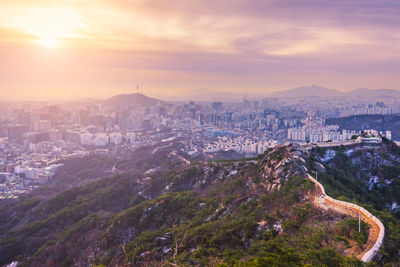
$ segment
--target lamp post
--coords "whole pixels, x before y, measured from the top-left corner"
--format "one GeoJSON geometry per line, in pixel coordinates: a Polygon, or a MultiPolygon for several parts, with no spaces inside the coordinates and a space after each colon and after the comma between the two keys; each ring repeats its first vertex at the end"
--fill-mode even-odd
{"type": "Polygon", "coordinates": [[[317,171],[313,171],[314,174],[315,172],[316,177],[317,182],[318,180],[318,172],[317,171]]]}

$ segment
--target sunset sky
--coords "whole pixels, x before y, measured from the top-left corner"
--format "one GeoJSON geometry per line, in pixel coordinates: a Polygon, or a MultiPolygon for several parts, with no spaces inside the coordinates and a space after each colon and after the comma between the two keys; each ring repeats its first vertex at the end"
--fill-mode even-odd
{"type": "Polygon", "coordinates": [[[357,88],[379,88],[400,89],[400,1],[370,0],[266,0],[262,1],[228,0],[203,1],[181,0],[131,0],[0,0],[0,87],[2,99],[19,98],[30,99],[92,97],[102,98],[120,93],[134,92],[138,82],[143,92],[153,96],[169,97],[205,88],[251,94],[261,94],[301,86],[315,84],[345,91],[357,88]]]}

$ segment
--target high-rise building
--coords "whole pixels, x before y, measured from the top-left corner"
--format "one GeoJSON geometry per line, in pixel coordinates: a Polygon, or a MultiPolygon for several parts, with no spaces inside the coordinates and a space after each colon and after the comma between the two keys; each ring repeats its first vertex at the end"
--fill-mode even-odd
{"type": "Polygon", "coordinates": [[[28,125],[15,125],[17,126],[12,126],[8,128],[8,136],[9,140],[16,140],[20,139],[21,140],[23,139],[23,135],[28,132],[29,129],[28,125]]]}
{"type": "Polygon", "coordinates": [[[58,130],[53,129],[49,131],[49,140],[52,142],[54,142],[65,139],[63,137],[63,131],[59,130],[58,130]]]}
{"type": "Polygon", "coordinates": [[[89,123],[89,112],[86,108],[86,110],[79,110],[79,124],[83,126],[87,126],[89,123]]]}
{"type": "Polygon", "coordinates": [[[212,109],[216,111],[217,112],[223,111],[222,110],[222,102],[212,102],[212,109]]]}

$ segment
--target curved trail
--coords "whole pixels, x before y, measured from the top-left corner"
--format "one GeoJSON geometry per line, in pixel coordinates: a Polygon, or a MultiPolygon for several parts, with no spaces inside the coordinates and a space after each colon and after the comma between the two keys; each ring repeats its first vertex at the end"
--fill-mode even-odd
{"type": "Polygon", "coordinates": [[[363,252],[356,257],[363,262],[370,262],[377,253],[379,249],[383,242],[385,230],[384,226],[381,221],[365,209],[357,205],[348,202],[337,200],[326,195],[325,190],[322,184],[321,184],[310,175],[308,173],[308,178],[312,181],[317,185],[320,196],[320,201],[317,201],[318,205],[323,208],[326,209],[330,208],[342,214],[346,214],[357,219],[360,214],[362,220],[372,226],[370,227],[367,243],[365,244],[363,252]]]}

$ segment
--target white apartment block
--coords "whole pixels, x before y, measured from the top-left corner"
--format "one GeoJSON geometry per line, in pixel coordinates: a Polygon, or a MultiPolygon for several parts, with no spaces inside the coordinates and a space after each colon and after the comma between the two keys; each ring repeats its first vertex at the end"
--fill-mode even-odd
{"type": "Polygon", "coordinates": [[[93,144],[96,146],[107,146],[110,142],[109,136],[105,133],[96,133],[93,140],[93,144]]]}
{"type": "Polygon", "coordinates": [[[350,131],[344,130],[341,132],[338,131],[339,127],[337,126],[323,126],[325,127],[309,128],[305,127],[299,128],[292,128],[288,129],[288,134],[287,139],[293,141],[308,142],[315,143],[328,142],[328,141],[332,142],[336,142],[348,140],[354,135],[358,135],[358,133],[354,131],[350,131]]]}
{"type": "Polygon", "coordinates": [[[91,133],[81,133],[80,136],[80,141],[81,145],[93,145],[93,141],[94,135],[91,133]]]}
{"type": "Polygon", "coordinates": [[[116,145],[120,145],[122,142],[122,134],[117,132],[114,132],[109,134],[109,140],[110,144],[116,145]]]}

